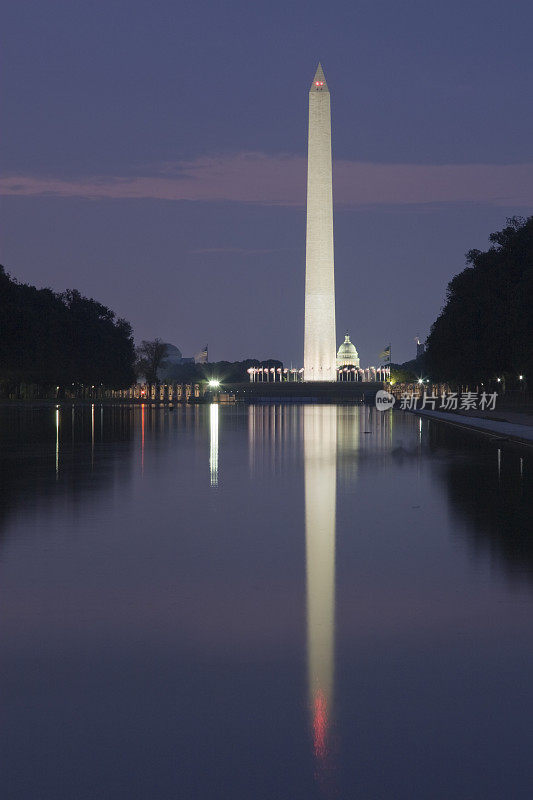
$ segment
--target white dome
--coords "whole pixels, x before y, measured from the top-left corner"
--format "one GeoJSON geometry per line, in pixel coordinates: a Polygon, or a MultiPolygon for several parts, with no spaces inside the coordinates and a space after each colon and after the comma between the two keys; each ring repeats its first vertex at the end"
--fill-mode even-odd
{"type": "Polygon", "coordinates": [[[353,343],[350,340],[349,334],[347,333],[344,341],[340,346],[337,353],[337,367],[352,366],[359,367],[359,358],[357,350],[353,343]]]}

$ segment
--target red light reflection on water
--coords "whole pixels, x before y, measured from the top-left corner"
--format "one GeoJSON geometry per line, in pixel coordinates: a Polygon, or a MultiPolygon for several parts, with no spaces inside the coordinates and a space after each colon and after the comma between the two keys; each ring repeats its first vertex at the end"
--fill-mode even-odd
{"type": "Polygon", "coordinates": [[[313,743],[315,763],[314,776],[320,796],[328,800],[336,800],[340,797],[337,779],[337,768],[335,754],[337,747],[335,741],[332,741],[333,731],[329,703],[330,697],[320,688],[314,693],[312,707],[312,723],[313,743]]]}
{"type": "Polygon", "coordinates": [[[325,759],[327,755],[328,714],[327,701],[323,692],[319,689],[316,693],[314,698],[313,721],[313,733],[314,749],[316,757],[320,759],[325,759]]]}

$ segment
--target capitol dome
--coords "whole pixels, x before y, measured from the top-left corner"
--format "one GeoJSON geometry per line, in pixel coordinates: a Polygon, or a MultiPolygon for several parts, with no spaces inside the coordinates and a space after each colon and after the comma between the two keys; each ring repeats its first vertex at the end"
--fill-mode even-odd
{"type": "Polygon", "coordinates": [[[157,371],[157,379],[162,382],[176,380],[175,376],[176,370],[184,361],[181,350],[175,345],[168,343],[164,343],[165,349],[162,361],[157,371]]]}
{"type": "Polygon", "coordinates": [[[360,363],[358,353],[354,345],[350,340],[349,334],[346,333],[344,342],[340,346],[337,353],[337,368],[348,366],[352,366],[359,367],[360,363]]]}
{"type": "Polygon", "coordinates": [[[182,359],[182,353],[180,349],[174,345],[169,343],[165,343],[165,353],[164,357],[165,361],[172,364],[177,363],[182,359]]]}

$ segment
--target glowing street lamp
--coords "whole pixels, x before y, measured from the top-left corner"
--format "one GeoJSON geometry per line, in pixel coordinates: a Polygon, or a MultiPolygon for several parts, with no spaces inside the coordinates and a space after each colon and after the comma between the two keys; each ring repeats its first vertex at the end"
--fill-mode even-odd
{"type": "Polygon", "coordinates": [[[208,382],[209,387],[212,389],[216,389],[220,387],[220,381],[216,379],[210,379],[208,382]]]}

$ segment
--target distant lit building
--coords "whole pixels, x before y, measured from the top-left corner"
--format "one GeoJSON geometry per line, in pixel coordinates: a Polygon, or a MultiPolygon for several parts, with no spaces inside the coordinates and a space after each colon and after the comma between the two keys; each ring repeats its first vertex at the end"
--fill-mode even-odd
{"type": "Polygon", "coordinates": [[[351,343],[349,334],[346,332],[344,341],[340,346],[337,353],[336,363],[337,369],[350,366],[351,367],[360,367],[360,361],[358,353],[353,343],[351,343]]]}
{"type": "Polygon", "coordinates": [[[162,363],[157,372],[157,377],[159,382],[171,381],[175,379],[176,368],[188,364],[194,364],[195,362],[194,358],[183,357],[181,350],[177,347],[169,343],[165,343],[165,352],[162,363]]]}
{"type": "MultiPolygon", "coordinates": [[[[348,333],[346,332],[344,341],[338,349],[336,360],[336,380],[344,382],[390,382],[390,365],[372,366],[361,368],[359,356],[356,348],[351,341],[348,333]]],[[[255,383],[282,382],[304,382],[304,369],[277,367],[252,367],[248,369],[250,381],[255,383]]]]}

